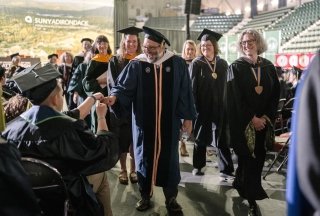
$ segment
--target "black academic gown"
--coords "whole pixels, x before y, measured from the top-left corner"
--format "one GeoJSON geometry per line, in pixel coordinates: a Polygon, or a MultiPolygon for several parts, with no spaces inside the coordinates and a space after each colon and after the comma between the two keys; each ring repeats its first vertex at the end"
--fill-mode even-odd
{"type": "Polygon", "coordinates": [[[256,93],[255,89],[257,82],[250,68],[258,67],[249,63],[242,58],[237,60],[231,64],[228,70],[227,95],[227,111],[229,123],[231,140],[235,153],[238,155],[238,168],[236,172],[236,177],[233,185],[238,191],[240,195],[244,198],[252,200],[260,200],[268,197],[261,185],[261,175],[265,159],[266,151],[264,144],[266,129],[259,132],[255,131],[256,136],[254,153],[256,158],[253,158],[249,150],[245,136],[245,130],[248,125],[254,116],[261,117],[265,114],[273,123],[276,114],[280,91],[280,86],[275,67],[269,60],[259,57],[261,70],[261,81],[260,85],[264,88],[260,95],[256,93]]]}
{"type": "MultiPolygon", "coordinates": [[[[129,147],[132,143],[132,126],[131,115],[126,116],[122,118],[116,118],[114,114],[112,112],[110,115],[110,130],[117,134],[119,136],[119,140],[120,152],[123,153],[129,152],[129,147]]],[[[109,64],[110,70],[110,74],[108,74],[108,85],[109,89],[110,89],[116,85],[116,80],[126,65],[128,64],[130,60],[125,58],[122,58],[118,55],[114,55],[110,60],[109,64]]]]}
{"type": "MultiPolygon", "coordinates": [[[[212,75],[213,73],[204,56],[200,56],[193,60],[189,68],[191,74],[193,91],[196,108],[198,115],[194,125],[194,133],[197,145],[194,150],[193,161],[193,166],[198,169],[203,168],[206,164],[206,147],[212,143],[213,139],[212,123],[216,124],[215,137],[215,142],[218,150],[219,162],[219,171],[230,175],[234,170],[231,154],[229,147],[227,132],[226,117],[225,99],[226,79],[228,65],[226,61],[218,56],[216,58],[216,65],[215,72],[217,76],[215,80],[212,75]]],[[[212,69],[214,69],[214,64],[212,64],[212,69]]]]}
{"type": "Polygon", "coordinates": [[[96,79],[101,75],[108,70],[109,62],[103,62],[92,60],[88,63],[88,64],[85,75],[85,77],[83,80],[83,85],[84,89],[87,93],[87,94],[99,92],[103,93],[106,97],[108,94],[108,88],[106,87],[101,87],[96,79]]]}
{"type": "MultiPolygon", "coordinates": [[[[108,96],[108,88],[107,86],[103,87],[101,87],[97,80],[98,77],[108,70],[109,64],[109,62],[103,62],[94,60],[90,60],[88,64],[86,70],[84,79],[82,80],[82,84],[83,88],[87,95],[91,95],[94,93],[101,92],[104,96],[108,96]]],[[[95,110],[96,109],[92,109],[91,114],[91,127],[92,131],[96,131],[97,129],[97,116],[95,110]]],[[[110,125],[110,116],[109,112],[108,112],[106,117],[108,125],[110,125]]]]}
{"type": "Polygon", "coordinates": [[[20,158],[20,154],[16,146],[11,144],[7,144],[4,140],[0,138],[0,204],[0,216],[33,216],[40,215],[40,208],[37,201],[36,197],[33,191],[27,174],[21,164],[20,158]]]}
{"type": "Polygon", "coordinates": [[[179,159],[178,150],[179,131],[181,127],[181,119],[187,119],[192,120],[196,117],[190,79],[186,63],[182,58],[175,56],[170,52],[168,59],[163,57],[160,66],[146,62],[144,54],[139,55],[136,60],[132,60],[124,69],[117,80],[117,85],[111,91],[111,95],[117,96],[117,103],[111,107],[118,116],[132,112],[134,153],[137,172],[141,175],[148,179],[152,178],[156,186],[167,187],[176,187],[180,181],[179,159]]]}
{"type": "MultiPolygon", "coordinates": [[[[223,104],[224,100],[224,91],[226,84],[226,77],[228,66],[227,62],[219,57],[217,57],[216,63],[216,67],[217,79],[212,78],[212,72],[206,61],[204,55],[193,60],[189,68],[191,75],[193,92],[196,108],[198,115],[194,127],[194,134],[202,145],[206,146],[212,144],[212,123],[216,124],[217,130],[217,135],[221,135],[221,126],[224,114],[223,104]]],[[[211,66],[214,68],[214,65],[211,66]]]]}
{"type": "Polygon", "coordinates": [[[78,67],[75,70],[72,77],[69,85],[68,90],[69,93],[78,92],[79,95],[81,99],[78,101],[78,105],[82,103],[85,99],[87,96],[87,95],[83,87],[83,86],[82,82],[85,76],[85,73],[87,68],[87,64],[85,63],[80,63],[78,67]]]}
{"type": "MultiPolygon", "coordinates": [[[[83,120],[77,120],[61,113],[57,112],[51,108],[46,106],[37,106],[35,105],[15,119],[8,123],[7,127],[2,134],[2,137],[15,144],[18,148],[22,156],[38,158],[47,162],[59,170],[66,182],[71,198],[72,203],[76,208],[82,210],[77,212],[77,215],[91,215],[91,213],[86,211],[90,209],[86,204],[88,200],[97,201],[91,190],[92,190],[84,176],[90,175],[106,171],[112,168],[118,160],[119,155],[118,140],[112,132],[105,131],[101,131],[95,136],[86,125],[83,120]],[[84,191],[85,188],[90,191],[84,191]]],[[[76,116],[80,114],[77,112],[71,113],[76,116]]]]}

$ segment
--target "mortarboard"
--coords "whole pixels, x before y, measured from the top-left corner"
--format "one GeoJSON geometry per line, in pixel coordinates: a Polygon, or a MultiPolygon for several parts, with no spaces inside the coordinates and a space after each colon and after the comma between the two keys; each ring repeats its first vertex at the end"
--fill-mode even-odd
{"type": "Polygon", "coordinates": [[[148,27],[144,26],[143,25],[143,30],[145,34],[145,38],[147,38],[158,43],[162,43],[164,40],[170,47],[170,43],[169,41],[164,35],[157,31],[148,27]]]}
{"type": "Polygon", "coordinates": [[[55,54],[52,54],[48,55],[48,59],[51,59],[54,55],[57,59],[58,57],[58,55],[54,53],[55,54]]]}
{"type": "Polygon", "coordinates": [[[222,34],[212,31],[208,29],[204,28],[203,30],[198,37],[197,40],[201,41],[214,40],[218,42],[219,40],[222,36],[222,34]]]}
{"type": "Polygon", "coordinates": [[[135,27],[136,26],[130,26],[132,27],[128,27],[123,29],[121,29],[116,32],[122,33],[126,35],[137,35],[141,32],[143,32],[143,29],[135,27]]]}
{"type": "Polygon", "coordinates": [[[83,41],[89,41],[91,43],[94,41],[90,38],[82,38],[81,40],[81,44],[83,41]]]}
{"type": "Polygon", "coordinates": [[[36,64],[31,66],[22,71],[15,76],[13,78],[22,94],[30,100],[34,104],[39,104],[45,100],[55,88],[57,86],[57,82],[56,78],[62,75],[50,64],[44,66],[37,69],[36,68],[40,63],[36,64]]]}
{"type": "Polygon", "coordinates": [[[15,54],[11,54],[10,57],[12,60],[15,56],[19,56],[19,53],[13,53],[15,54]]]}

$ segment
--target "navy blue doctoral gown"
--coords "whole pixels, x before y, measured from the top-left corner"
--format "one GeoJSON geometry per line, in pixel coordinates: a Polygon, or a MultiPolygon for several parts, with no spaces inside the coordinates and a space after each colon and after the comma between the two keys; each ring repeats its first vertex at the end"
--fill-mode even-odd
{"type": "Polygon", "coordinates": [[[121,116],[132,111],[133,138],[136,167],[137,171],[145,177],[152,169],[154,185],[164,187],[177,185],[181,179],[180,175],[178,149],[179,131],[181,127],[181,119],[193,120],[196,115],[193,98],[190,79],[187,66],[184,60],[177,56],[172,55],[157,65],[149,63],[140,59],[132,60],[124,69],[117,80],[117,84],[111,91],[111,95],[115,95],[117,98],[116,104],[112,107],[117,116],[121,116]]]}

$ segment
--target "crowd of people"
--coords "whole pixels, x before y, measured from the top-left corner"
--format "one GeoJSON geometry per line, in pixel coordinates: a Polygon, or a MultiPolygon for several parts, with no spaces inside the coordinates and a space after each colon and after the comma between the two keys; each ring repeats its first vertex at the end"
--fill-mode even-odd
{"type": "MultiPolygon", "coordinates": [[[[178,185],[181,180],[179,162],[179,140],[181,157],[189,156],[186,146],[187,139],[192,136],[194,143],[192,162],[194,175],[204,175],[206,163],[207,147],[212,146],[216,148],[220,178],[233,180],[233,186],[242,198],[249,201],[248,215],[258,215],[256,200],[269,198],[261,184],[261,176],[267,151],[272,147],[274,130],[280,98],[288,100],[294,97],[296,88],[301,71],[294,69],[288,73],[278,69],[268,60],[260,56],[267,50],[267,45],[260,33],[252,28],[243,31],[237,44],[242,56],[230,64],[219,56],[220,51],[218,41],[223,35],[205,28],[200,34],[198,48],[194,41],[188,40],[184,43],[181,57],[169,50],[170,42],[162,33],[145,26],[143,28],[131,27],[117,30],[124,35],[115,54],[111,51],[108,38],[104,35],[97,36],[95,40],[86,37],[81,40],[83,50],[75,56],[66,51],[60,56],[61,62],[57,64],[59,56],[54,53],[48,56],[48,63],[43,66],[37,64],[27,68],[19,67],[19,53],[12,55],[12,67],[7,71],[0,67],[0,75],[2,83],[2,120],[0,150],[0,155],[7,153],[5,157],[0,157],[0,175],[7,178],[1,178],[0,187],[4,194],[10,194],[10,187],[21,182],[10,182],[10,174],[15,173],[20,181],[28,176],[21,166],[20,156],[41,159],[56,168],[62,175],[71,197],[71,203],[76,215],[112,215],[109,184],[106,172],[120,162],[119,182],[125,185],[138,183],[141,198],[134,207],[139,211],[145,211],[153,206],[151,201],[154,186],[162,187],[168,212],[174,215],[182,215],[182,206],[177,202],[178,185]],[[238,157],[238,166],[235,172],[232,158],[231,147],[238,157]],[[17,164],[15,169],[4,165],[9,163],[17,164]],[[140,42],[139,35],[144,31],[144,40],[140,42]],[[126,164],[128,153],[130,162],[129,169],[126,164]]],[[[30,186],[25,182],[19,187],[24,187],[22,195],[28,197],[30,202],[28,206],[8,200],[0,203],[6,203],[6,208],[0,208],[1,215],[14,215],[20,211],[24,211],[26,215],[57,214],[58,209],[52,209],[38,205],[30,186]]]]}

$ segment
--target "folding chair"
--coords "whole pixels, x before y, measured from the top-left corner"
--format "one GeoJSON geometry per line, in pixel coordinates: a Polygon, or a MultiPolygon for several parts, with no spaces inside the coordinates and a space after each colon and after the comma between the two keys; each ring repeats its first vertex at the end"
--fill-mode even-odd
{"type": "Polygon", "coordinates": [[[282,169],[283,165],[287,162],[288,158],[288,152],[290,140],[290,137],[289,137],[284,144],[280,150],[276,155],[274,159],[266,172],[263,177],[264,181],[267,175],[268,175],[270,171],[278,160],[281,158],[283,158],[282,162],[280,164],[277,169],[277,173],[278,172],[282,169]]]}
{"type": "Polygon", "coordinates": [[[65,216],[69,215],[70,211],[70,207],[68,194],[66,186],[59,171],[47,163],[38,159],[23,157],[22,160],[22,165],[29,176],[31,183],[33,189],[36,195],[39,200],[39,204],[44,215],[49,216],[57,216],[61,215],[65,216]]]}
{"type": "Polygon", "coordinates": [[[283,116],[282,114],[283,108],[285,104],[286,100],[285,98],[280,98],[282,99],[279,99],[277,111],[275,125],[275,134],[278,135],[285,132],[285,127],[283,116]]]}

